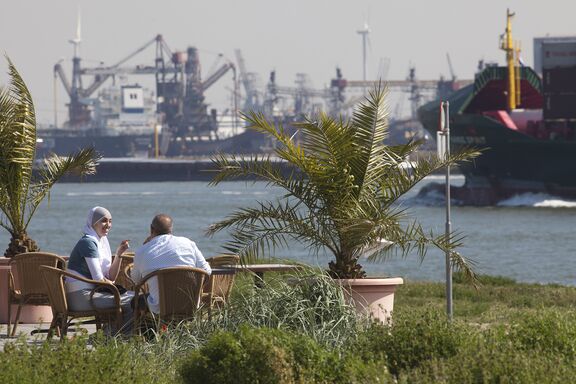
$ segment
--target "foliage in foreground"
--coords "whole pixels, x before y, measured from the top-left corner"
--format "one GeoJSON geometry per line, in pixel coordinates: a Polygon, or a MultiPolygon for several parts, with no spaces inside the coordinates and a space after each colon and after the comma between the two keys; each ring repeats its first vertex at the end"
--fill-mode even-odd
{"type": "Polygon", "coordinates": [[[12,62],[8,58],[10,81],[10,86],[0,89],[0,226],[6,229],[11,235],[10,244],[4,255],[10,257],[20,253],[38,251],[38,245],[27,235],[27,228],[37,208],[49,193],[52,186],[65,174],[72,173],[83,176],[94,173],[97,162],[100,157],[93,148],[82,149],[66,157],[62,157],[54,155],[44,160],[43,166],[37,172],[33,172],[35,163],[37,130],[35,113],[32,97],[26,85],[12,62]]]}
{"type": "Polygon", "coordinates": [[[259,329],[244,327],[237,333],[223,332],[215,334],[205,346],[191,353],[180,370],[184,382],[188,384],[205,383],[233,384],[271,383],[382,383],[393,382],[388,372],[373,361],[364,362],[356,355],[350,352],[340,352],[336,350],[329,350],[321,346],[308,337],[277,330],[263,328],[259,329]]]}
{"type": "Polygon", "coordinates": [[[220,328],[235,331],[245,324],[255,327],[277,328],[309,336],[319,343],[332,346],[338,346],[346,344],[351,338],[355,338],[357,330],[365,326],[366,319],[359,318],[354,308],[346,303],[341,287],[335,284],[334,280],[321,271],[310,269],[293,275],[288,279],[268,279],[264,288],[255,290],[251,287],[238,291],[227,309],[215,321],[221,324],[220,328]]]}
{"type": "Polygon", "coordinates": [[[123,384],[171,383],[175,381],[175,370],[159,364],[160,360],[155,355],[135,354],[136,349],[134,343],[96,343],[91,349],[88,345],[88,337],[82,336],[60,343],[51,344],[46,342],[39,345],[29,346],[25,343],[6,344],[4,353],[0,353],[0,383],[39,384],[50,384],[54,383],[67,384],[90,383],[101,383],[105,382],[123,384]]]}
{"type": "Polygon", "coordinates": [[[344,306],[334,291],[321,280],[305,289],[270,279],[261,291],[239,286],[233,304],[210,320],[171,327],[148,342],[115,340],[91,342],[84,336],[64,343],[57,342],[31,347],[15,343],[6,347],[6,353],[0,353],[0,382],[18,382],[39,384],[51,382],[74,383],[118,382],[145,383],[200,382],[206,372],[212,372],[219,382],[295,383],[300,382],[375,382],[390,382],[391,375],[400,383],[568,383],[576,376],[576,288],[507,283],[503,285],[495,285],[498,279],[480,279],[485,285],[478,291],[456,284],[457,304],[467,303],[469,315],[456,316],[453,322],[446,321],[443,308],[436,306],[434,300],[441,300],[436,283],[408,283],[400,293],[403,298],[396,306],[392,327],[348,318],[348,307],[344,306]],[[499,311],[498,321],[478,322],[474,305],[499,311]],[[546,298],[528,302],[523,298],[526,290],[536,297],[546,298]]]}
{"type": "Polygon", "coordinates": [[[468,340],[458,349],[457,354],[443,358],[435,353],[428,358],[412,369],[402,370],[399,375],[399,383],[513,383],[521,384],[530,383],[564,383],[573,382],[576,374],[576,366],[575,353],[576,347],[574,311],[562,312],[555,309],[548,309],[536,314],[519,319],[507,325],[501,325],[477,334],[481,337],[468,340]]]}

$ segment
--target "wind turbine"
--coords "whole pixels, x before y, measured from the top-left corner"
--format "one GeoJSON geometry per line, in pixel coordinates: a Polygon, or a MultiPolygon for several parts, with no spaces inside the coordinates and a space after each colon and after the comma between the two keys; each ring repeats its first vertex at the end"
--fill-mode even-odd
{"type": "Polygon", "coordinates": [[[370,29],[367,22],[364,22],[364,27],[356,32],[362,36],[363,56],[363,81],[367,80],[366,76],[367,72],[367,50],[368,36],[370,32],[370,29]]]}
{"type": "Polygon", "coordinates": [[[80,45],[82,40],[81,37],[81,14],[80,9],[78,9],[76,34],[75,38],[69,40],[70,43],[73,44],[74,48],[74,56],[75,58],[80,56],[80,45]]]}

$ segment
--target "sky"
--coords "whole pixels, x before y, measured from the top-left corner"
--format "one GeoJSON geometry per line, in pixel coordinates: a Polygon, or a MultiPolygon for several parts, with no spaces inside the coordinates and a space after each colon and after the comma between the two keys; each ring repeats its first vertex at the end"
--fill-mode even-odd
{"type": "MultiPolygon", "coordinates": [[[[73,50],[69,42],[76,34],[77,14],[81,14],[82,36],[81,54],[83,66],[111,65],[125,57],[158,34],[162,34],[172,51],[186,50],[190,45],[198,48],[204,77],[216,65],[219,55],[235,63],[235,49],[241,49],[248,71],[258,73],[265,84],[271,70],[275,70],[278,85],[293,86],[297,73],[308,73],[314,87],[320,89],[328,86],[338,66],[348,80],[362,80],[362,36],[356,32],[366,25],[370,28],[367,58],[368,79],[376,79],[379,69],[384,69],[388,79],[397,80],[405,79],[411,66],[415,66],[417,79],[436,80],[441,76],[450,77],[447,54],[449,54],[455,74],[459,79],[472,79],[479,60],[503,63],[505,54],[498,48],[499,36],[504,32],[507,8],[516,13],[513,22],[514,39],[522,43],[522,59],[530,66],[533,62],[532,41],[534,37],[576,35],[574,20],[576,2],[569,0],[530,1],[526,0],[487,0],[481,1],[455,0],[378,0],[190,0],[184,1],[116,0],[82,1],[76,0],[30,1],[3,0],[0,16],[0,51],[11,58],[32,92],[39,123],[54,122],[54,91],[53,66],[61,59],[70,79],[73,50]]],[[[207,102],[213,107],[224,108],[229,104],[233,77],[228,73],[207,94],[207,102]]],[[[152,46],[129,63],[152,65],[155,52],[152,46]]],[[[58,121],[64,121],[66,113],[64,89],[58,84],[58,121]]],[[[6,63],[4,59],[0,64],[0,85],[8,82],[6,63]]]]}

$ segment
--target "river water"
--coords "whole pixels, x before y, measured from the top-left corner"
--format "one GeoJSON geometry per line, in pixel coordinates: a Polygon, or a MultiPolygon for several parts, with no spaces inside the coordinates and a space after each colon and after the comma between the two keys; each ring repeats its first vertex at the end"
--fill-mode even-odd
{"type": "MultiPolygon", "coordinates": [[[[133,249],[147,236],[150,221],[156,213],[168,213],[174,218],[174,234],[187,236],[195,241],[207,258],[222,251],[221,245],[228,239],[224,232],[210,239],[204,235],[205,229],[212,223],[222,219],[236,208],[253,205],[258,201],[272,199],[281,194],[279,190],[268,187],[263,183],[230,182],[211,187],[204,182],[168,182],[164,183],[75,183],[58,184],[53,187],[49,200],[44,201],[29,225],[29,234],[43,250],[67,256],[80,235],[88,211],[92,206],[100,205],[109,209],[113,216],[113,227],[109,236],[111,245],[114,249],[122,239],[130,239],[133,249]]],[[[526,194],[507,201],[495,207],[452,207],[452,228],[465,234],[464,246],[459,251],[475,262],[477,272],[510,277],[522,282],[555,283],[574,285],[576,281],[574,232],[576,221],[576,202],[557,199],[551,196],[526,194]]],[[[370,275],[400,276],[410,280],[442,281],[444,277],[444,255],[436,250],[430,250],[422,263],[416,256],[373,263],[365,262],[364,266],[370,275]]],[[[440,196],[415,197],[420,185],[406,196],[402,203],[425,227],[439,234],[443,233],[445,225],[445,204],[440,196]]],[[[305,248],[294,245],[287,249],[277,249],[275,256],[303,261],[309,264],[325,266],[330,259],[328,255],[311,256],[305,248]]],[[[8,232],[3,230],[0,234],[0,248],[4,251],[9,241],[8,232]]],[[[443,180],[442,176],[431,176],[421,184],[443,180]]],[[[463,176],[454,176],[453,183],[463,183],[463,176]]]]}

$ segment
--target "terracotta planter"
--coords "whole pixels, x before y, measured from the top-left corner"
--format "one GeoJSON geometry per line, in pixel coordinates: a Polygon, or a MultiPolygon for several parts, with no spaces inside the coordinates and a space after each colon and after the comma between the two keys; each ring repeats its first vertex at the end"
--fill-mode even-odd
{"type": "MultiPolygon", "coordinates": [[[[20,322],[30,324],[49,324],[52,320],[52,312],[50,306],[27,306],[22,307],[20,318],[20,322]]],[[[8,273],[10,269],[8,264],[11,259],[0,257],[0,324],[6,324],[8,317],[7,297],[8,293],[8,273]]],[[[14,321],[18,306],[13,304],[11,313],[12,317],[12,321],[14,321]]],[[[15,284],[17,287],[18,281],[16,279],[15,284]]]]}
{"type": "Polygon", "coordinates": [[[336,279],[335,281],[342,285],[348,297],[359,313],[370,316],[384,323],[390,323],[394,304],[394,295],[397,286],[403,284],[403,278],[364,278],[362,279],[336,279]]]}

